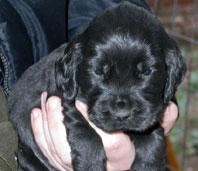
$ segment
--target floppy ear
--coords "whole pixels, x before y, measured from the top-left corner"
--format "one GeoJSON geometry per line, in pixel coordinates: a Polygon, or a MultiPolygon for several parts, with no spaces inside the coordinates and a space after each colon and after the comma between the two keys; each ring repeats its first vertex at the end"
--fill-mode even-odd
{"type": "Polygon", "coordinates": [[[70,43],[66,48],[64,54],[64,56],[59,58],[56,62],[55,67],[55,72],[56,82],[58,90],[62,90],[61,91],[63,98],[69,102],[72,102],[76,96],[77,95],[78,87],[76,77],[76,73],[78,69],[78,66],[82,60],[81,50],[80,45],[80,43],[70,43]]]}
{"type": "Polygon", "coordinates": [[[165,59],[167,70],[167,78],[165,88],[164,100],[166,104],[167,103],[174,98],[175,92],[179,84],[180,84],[184,77],[186,69],[186,64],[185,66],[184,60],[178,47],[175,41],[171,39],[167,42],[169,47],[165,50],[165,59]]]}

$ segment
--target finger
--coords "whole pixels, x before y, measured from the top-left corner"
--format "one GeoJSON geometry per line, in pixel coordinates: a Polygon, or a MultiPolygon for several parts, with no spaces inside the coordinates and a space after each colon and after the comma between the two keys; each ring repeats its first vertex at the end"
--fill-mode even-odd
{"type": "Polygon", "coordinates": [[[177,119],[178,115],[178,108],[175,103],[171,102],[170,103],[166,109],[162,119],[161,122],[161,124],[165,131],[166,136],[167,135],[173,127],[177,119]]]}
{"type": "Polygon", "coordinates": [[[46,142],[43,130],[43,125],[42,120],[41,113],[40,109],[35,108],[35,109],[32,110],[31,117],[31,121],[32,129],[34,136],[35,140],[37,144],[40,148],[41,150],[44,154],[46,156],[48,152],[47,146],[47,142],[46,142]]]}
{"type": "Polygon", "coordinates": [[[108,144],[110,144],[107,142],[111,139],[108,138],[110,138],[112,134],[110,133],[105,132],[99,128],[94,125],[88,118],[87,108],[86,104],[85,104],[82,102],[78,100],[75,102],[76,107],[78,110],[84,117],[92,128],[99,134],[102,139],[103,143],[108,144]]]}
{"type": "Polygon", "coordinates": [[[60,162],[61,163],[58,157],[57,156],[56,151],[54,147],[54,144],[52,142],[49,131],[48,127],[48,123],[46,110],[46,106],[47,92],[43,92],[41,96],[41,105],[42,117],[43,125],[44,135],[47,143],[48,151],[49,149],[48,159],[49,157],[52,162],[53,162],[53,166],[59,169],[59,170],[63,170],[65,169],[61,166],[60,162]]]}
{"type": "Polygon", "coordinates": [[[102,137],[103,137],[107,134],[109,133],[104,132],[104,131],[97,127],[89,120],[87,110],[87,105],[84,103],[78,100],[77,99],[75,103],[77,110],[78,108],[78,110],[83,116],[92,128],[102,137]]]}
{"type": "Polygon", "coordinates": [[[41,105],[42,115],[43,127],[44,133],[46,140],[46,141],[48,145],[49,149],[53,155],[55,152],[54,147],[52,141],[51,142],[48,126],[48,122],[47,118],[46,105],[47,94],[45,91],[43,94],[42,92],[41,99],[41,105]]]}
{"type": "Polygon", "coordinates": [[[100,132],[100,134],[102,130],[98,128],[89,120],[87,110],[87,105],[84,103],[78,100],[76,100],[75,103],[75,105],[77,109],[83,116],[92,128],[100,132]]]}
{"type": "Polygon", "coordinates": [[[47,156],[50,156],[50,151],[49,151],[47,143],[45,137],[43,127],[42,117],[41,110],[36,108],[32,110],[31,117],[31,122],[33,134],[34,134],[34,138],[39,148],[44,155],[45,156],[48,158],[49,162],[53,165],[55,164],[53,160],[47,156]]]}
{"type": "Polygon", "coordinates": [[[107,164],[106,166],[108,171],[127,170],[129,169],[131,165],[134,160],[135,156],[135,150],[134,145],[129,138],[129,137],[121,132],[108,133],[95,126],[88,118],[87,107],[83,102],[77,100],[75,103],[76,107],[79,111],[84,117],[88,122],[93,129],[99,134],[102,140],[105,150],[107,158],[107,164]],[[128,156],[125,155],[127,154],[128,156]]]}
{"type": "Polygon", "coordinates": [[[85,104],[82,102],[78,100],[75,102],[76,107],[78,110],[84,117],[92,128],[99,134],[102,139],[102,140],[105,144],[107,140],[108,141],[109,140],[109,136],[113,135],[110,133],[105,132],[101,129],[97,127],[90,121],[88,117],[87,108],[86,104],[85,104]]]}
{"type": "Polygon", "coordinates": [[[70,154],[71,150],[69,145],[67,141],[66,140],[66,132],[65,127],[63,123],[64,115],[63,117],[62,110],[61,102],[60,98],[53,96],[55,97],[50,97],[47,102],[47,111],[48,115],[47,115],[49,131],[50,131],[50,135],[56,151],[57,155],[64,164],[64,168],[66,164],[66,166],[71,167],[71,158],[70,154]]]}
{"type": "Polygon", "coordinates": [[[83,116],[84,118],[88,120],[87,107],[88,106],[84,103],[78,100],[76,100],[75,103],[75,105],[78,110],[83,116]]]}

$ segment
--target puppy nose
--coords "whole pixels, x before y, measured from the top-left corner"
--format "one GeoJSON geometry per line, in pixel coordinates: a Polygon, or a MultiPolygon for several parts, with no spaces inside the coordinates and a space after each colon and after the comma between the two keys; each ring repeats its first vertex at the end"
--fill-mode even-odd
{"type": "Polygon", "coordinates": [[[117,99],[116,104],[117,107],[122,109],[125,108],[127,101],[125,100],[118,100],[117,99]]]}
{"type": "Polygon", "coordinates": [[[129,100],[128,100],[125,98],[119,98],[121,97],[117,98],[115,104],[116,102],[116,107],[119,109],[123,109],[128,108],[129,104],[129,100]]]}

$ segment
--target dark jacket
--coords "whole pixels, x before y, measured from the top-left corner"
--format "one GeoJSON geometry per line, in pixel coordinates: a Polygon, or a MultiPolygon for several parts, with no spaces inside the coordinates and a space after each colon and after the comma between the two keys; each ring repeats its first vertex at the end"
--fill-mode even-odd
{"type": "MultiPolygon", "coordinates": [[[[1,0],[0,3],[0,86],[2,86],[6,95],[8,95],[10,90],[15,82],[27,68],[36,62],[42,57],[48,54],[63,43],[72,39],[86,28],[91,20],[97,15],[103,12],[107,8],[118,5],[123,0],[60,0],[56,1],[52,0],[1,0]]],[[[128,1],[150,10],[150,9],[144,0],[128,0],[128,1]]]]}
{"type": "Polygon", "coordinates": [[[54,0],[49,0],[45,1],[41,0],[2,0],[0,3],[0,84],[4,89],[5,93],[7,94],[12,85],[21,75],[28,67],[36,62],[42,57],[46,55],[66,41],[65,30],[65,0],[59,0],[55,2],[54,0]]]}

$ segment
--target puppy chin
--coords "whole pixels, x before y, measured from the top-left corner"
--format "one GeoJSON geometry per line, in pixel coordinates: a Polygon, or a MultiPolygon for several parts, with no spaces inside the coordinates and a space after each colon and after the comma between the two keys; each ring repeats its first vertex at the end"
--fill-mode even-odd
{"type": "Polygon", "coordinates": [[[134,133],[147,133],[151,131],[157,127],[155,126],[159,126],[159,123],[157,118],[148,119],[148,118],[143,120],[139,119],[139,120],[135,117],[131,118],[133,117],[123,118],[123,119],[115,117],[114,118],[110,117],[113,114],[103,114],[102,116],[100,111],[100,115],[96,114],[91,114],[90,113],[89,118],[96,126],[104,131],[109,132],[123,131],[126,132],[130,131],[134,133]]]}

